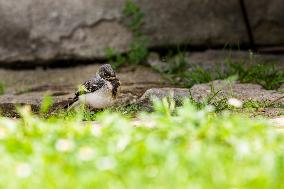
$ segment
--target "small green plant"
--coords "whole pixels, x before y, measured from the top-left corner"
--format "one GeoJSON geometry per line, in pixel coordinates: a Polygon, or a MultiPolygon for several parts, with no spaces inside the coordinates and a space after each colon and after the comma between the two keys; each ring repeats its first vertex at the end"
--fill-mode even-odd
{"type": "Polygon", "coordinates": [[[128,55],[129,63],[132,64],[136,64],[136,65],[143,62],[146,58],[148,54],[148,51],[147,46],[149,42],[149,41],[148,37],[144,36],[142,32],[141,31],[142,27],[144,24],[144,14],[141,10],[139,6],[132,0],[127,0],[124,5],[123,11],[124,15],[128,18],[128,24],[127,22],[128,27],[132,32],[133,36],[133,40],[129,45],[129,51],[128,55]]]}
{"type": "Polygon", "coordinates": [[[44,97],[41,104],[40,111],[40,112],[42,115],[47,114],[51,107],[52,107],[53,103],[54,102],[52,97],[47,95],[48,96],[44,96],[44,97]]]}
{"type": "MultiPolygon", "coordinates": [[[[190,88],[195,84],[203,83],[207,83],[214,80],[221,80],[229,78],[233,76],[238,78],[236,79],[242,83],[255,83],[261,85],[266,89],[276,89],[280,87],[280,85],[284,83],[284,69],[280,69],[276,67],[274,63],[268,64],[269,63],[247,64],[241,60],[237,62],[233,62],[231,58],[227,58],[225,61],[225,65],[226,69],[222,70],[220,66],[216,66],[216,67],[210,70],[206,70],[198,65],[193,65],[189,63],[185,57],[185,53],[179,52],[175,57],[168,60],[168,65],[167,69],[163,73],[167,79],[169,79],[173,84],[181,86],[190,88]]],[[[254,56],[250,56],[252,60],[254,56]]]]}
{"type": "Polygon", "coordinates": [[[137,65],[143,63],[147,57],[148,55],[148,51],[147,47],[148,43],[148,38],[146,37],[141,36],[141,37],[134,39],[129,45],[129,51],[127,55],[128,61],[129,63],[133,65],[137,65]]]}
{"type": "Polygon", "coordinates": [[[272,64],[265,63],[267,64],[255,64],[247,65],[242,61],[235,63],[231,62],[231,60],[228,60],[229,70],[230,73],[234,73],[238,75],[239,79],[240,82],[245,83],[254,83],[262,85],[265,89],[269,89],[270,90],[279,88],[282,83],[284,83],[284,70],[276,68],[275,64],[271,63],[272,64]]]}
{"type": "Polygon", "coordinates": [[[223,112],[224,110],[228,110],[232,112],[238,112],[247,113],[248,111],[251,113],[256,113],[261,110],[263,110],[266,108],[283,108],[283,106],[279,101],[284,98],[284,96],[274,100],[275,101],[267,101],[269,100],[261,101],[251,100],[251,99],[244,101],[239,100],[235,98],[233,93],[227,96],[220,94],[221,90],[216,91],[214,88],[213,84],[211,84],[211,88],[210,93],[206,97],[201,100],[198,101],[193,98],[192,94],[190,94],[189,99],[191,103],[195,105],[198,109],[203,109],[209,105],[212,105],[214,108],[214,112],[219,113],[219,112],[223,112]],[[237,106],[228,102],[233,99],[239,101],[240,105],[239,107],[235,107],[237,106]]]}
{"type": "Polygon", "coordinates": [[[128,49],[128,53],[124,56],[117,53],[115,49],[109,48],[107,48],[106,53],[108,60],[112,61],[115,67],[119,67],[127,63],[131,65],[137,65],[143,63],[147,57],[148,55],[148,51],[147,47],[149,43],[149,41],[148,37],[144,35],[141,31],[142,27],[144,24],[144,15],[140,8],[135,2],[131,0],[127,0],[124,5],[123,9],[123,13],[127,19],[127,26],[130,30],[131,31],[133,36],[132,40],[129,44],[128,49]]]}
{"type": "Polygon", "coordinates": [[[0,95],[3,95],[5,92],[5,88],[4,84],[0,82],[0,95]]]}
{"type": "MultiPolygon", "coordinates": [[[[171,52],[167,57],[171,57],[167,59],[167,64],[168,64],[166,68],[163,72],[164,77],[168,79],[171,83],[175,85],[189,88],[193,86],[195,84],[202,83],[206,83],[211,81],[214,80],[212,73],[205,70],[199,66],[189,64],[189,63],[184,52],[183,52],[178,49],[178,54],[173,56],[171,52]]],[[[158,70],[156,70],[160,72],[162,71],[158,70]]],[[[216,71],[218,71],[217,68],[216,71]]]]}
{"type": "Polygon", "coordinates": [[[128,22],[127,25],[129,29],[133,32],[134,37],[138,37],[142,36],[141,29],[141,28],[144,24],[144,15],[139,6],[132,0],[126,0],[126,1],[123,8],[123,14],[128,18],[128,22]]]}
{"type": "Polygon", "coordinates": [[[116,69],[118,68],[127,62],[127,61],[126,57],[119,53],[117,53],[117,51],[113,48],[107,48],[106,51],[106,56],[108,60],[109,61],[111,62],[113,67],[116,69]]]}
{"type": "Polygon", "coordinates": [[[140,111],[141,113],[142,108],[141,105],[137,104],[129,104],[127,105],[115,107],[110,110],[112,112],[118,112],[122,114],[123,115],[125,115],[131,117],[135,117],[140,111]]]}
{"type": "MultiPolygon", "coordinates": [[[[167,72],[169,74],[180,74],[182,75],[187,68],[188,70],[188,63],[186,59],[186,56],[184,52],[179,51],[179,47],[178,49],[178,54],[169,60],[169,66],[167,72]]],[[[169,57],[173,56],[171,54],[173,53],[170,53],[169,57]]]]}
{"type": "Polygon", "coordinates": [[[228,103],[228,98],[224,96],[219,96],[220,90],[216,91],[215,90],[213,85],[211,85],[211,90],[208,96],[207,97],[200,101],[195,100],[190,92],[189,100],[191,104],[192,104],[199,109],[204,109],[204,108],[209,106],[209,105],[214,107],[214,112],[218,113],[223,111],[226,110],[231,110],[232,108],[228,103]]]}

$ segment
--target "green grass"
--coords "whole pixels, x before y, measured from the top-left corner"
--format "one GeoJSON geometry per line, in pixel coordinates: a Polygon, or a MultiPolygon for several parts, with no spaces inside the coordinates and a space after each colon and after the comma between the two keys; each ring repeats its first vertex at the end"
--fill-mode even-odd
{"type": "Polygon", "coordinates": [[[284,144],[284,137],[270,126],[265,120],[251,119],[241,115],[221,114],[215,114],[211,108],[205,107],[199,110],[186,100],[182,106],[173,110],[171,102],[164,100],[154,102],[154,113],[143,113],[139,116],[142,121],[134,127],[130,119],[120,114],[106,111],[98,114],[96,119],[101,126],[100,127],[81,122],[82,114],[73,114],[63,119],[52,117],[45,119],[31,114],[28,107],[20,109],[21,119],[17,120],[5,118],[0,118],[0,165],[1,169],[0,178],[0,188],[117,188],[209,188],[284,188],[283,180],[284,156],[283,152],[284,144]]]}
{"type": "Polygon", "coordinates": [[[146,59],[148,55],[148,51],[147,47],[149,43],[149,38],[145,35],[141,31],[144,24],[144,14],[141,10],[139,6],[132,0],[126,0],[124,4],[122,12],[125,17],[127,26],[128,28],[132,33],[132,41],[129,43],[128,48],[128,52],[124,55],[118,53],[116,49],[111,48],[107,48],[106,51],[106,55],[114,67],[118,68],[125,64],[134,65],[143,64],[146,59]]]}
{"type": "Polygon", "coordinates": [[[241,107],[234,107],[236,106],[230,104],[229,101],[231,98],[236,99],[233,93],[228,95],[222,95],[220,94],[221,90],[216,91],[213,84],[212,83],[210,93],[204,99],[197,101],[193,98],[192,93],[188,98],[190,101],[196,108],[200,110],[206,108],[204,107],[213,106],[214,108],[214,112],[219,114],[225,111],[229,111],[231,113],[242,113],[252,117],[257,116],[270,116],[266,114],[265,113],[265,109],[269,108],[276,109],[274,108],[279,109],[279,116],[282,115],[280,109],[284,110],[284,108],[283,103],[279,102],[284,98],[284,96],[279,98],[272,101],[267,100],[261,101],[254,100],[250,99],[244,101],[238,100],[242,103],[241,107]]]}
{"type": "MultiPolygon", "coordinates": [[[[83,105],[79,108],[75,110],[65,111],[66,110],[61,110],[55,111],[51,113],[49,111],[45,111],[45,113],[41,110],[48,106],[46,104],[45,106],[43,102],[42,108],[41,106],[40,116],[43,118],[51,118],[56,119],[69,120],[79,115],[81,116],[83,121],[96,121],[99,114],[105,111],[103,110],[94,110],[90,111],[88,108],[83,106],[83,105]]],[[[109,113],[118,113],[128,118],[135,118],[139,113],[143,111],[143,107],[141,105],[137,104],[129,104],[127,105],[112,107],[108,109],[109,113]]]]}
{"type": "Polygon", "coordinates": [[[225,61],[226,71],[222,71],[222,69],[218,66],[211,70],[206,70],[197,65],[193,65],[188,62],[183,52],[179,52],[175,58],[171,58],[167,63],[168,65],[167,69],[163,72],[165,77],[171,81],[175,85],[191,88],[194,84],[207,83],[214,80],[225,79],[234,76],[238,77],[236,79],[242,83],[254,83],[259,84],[265,88],[269,90],[274,89],[279,89],[280,85],[284,83],[284,70],[276,67],[275,64],[271,63],[245,64],[244,61],[233,62],[231,58],[227,58],[225,61]]]}
{"type": "Polygon", "coordinates": [[[123,115],[131,117],[135,117],[136,116],[142,111],[143,107],[141,105],[137,104],[128,104],[130,105],[126,105],[117,107],[111,109],[112,112],[118,112],[123,115]]]}
{"type": "Polygon", "coordinates": [[[144,14],[141,10],[139,6],[132,0],[126,0],[124,4],[123,10],[122,11],[124,15],[125,16],[129,19],[128,20],[127,24],[128,28],[132,31],[135,36],[141,36],[142,34],[140,30],[141,30],[141,28],[144,24],[144,14]]]}
{"type": "Polygon", "coordinates": [[[178,50],[178,55],[174,55],[170,52],[166,61],[167,66],[165,67],[167,68],[162,71],[158,69],[160,68],[155,68],[158,72],[162,73],[164,77],[170,81],[173,85],[178,86],[190,88],[195,84],[203,83],[207,83],[216,79],[224,79],[230,75],[226,74],[224,74],[220,72],[220,68],[216,68],[210,72],[196,65],[191,65],[186,58],[186,56],[184,52],[178,50]],[[213,72],[214,74],[218,73],[218,75],[217,76],[213,76],[213,72]]]}
{"type": "Polygon", "coordinates": [[[127,63],[127,57],[126,57],[123,55],[119,53],[113,48],[107,48],[105,51],[106,56],[109,62],[112,63],[113,68],[116,69],[127,63]]]}
{"type": "Polygon", "coordinates": [[[273,63],[267,64],[269,63],[263,64],[259,64],[246,66],[244,62],[233,63],[231,60],[228,60],[229,68],[229,74],[234,73],[238,75],[238,78],[240,82],[245,83],[254,83],[262,85],[265,89],[271,90],[272,89],[276,89],[280,87],[280,85],[284,83],[284,70],[282,69],[277,68],[273,63]]]}
{"type": "Polygon", "coordinates": [[[5,88],[4,84],[0,82],[0,95],[3,95],[5,92],[5,88]]]}

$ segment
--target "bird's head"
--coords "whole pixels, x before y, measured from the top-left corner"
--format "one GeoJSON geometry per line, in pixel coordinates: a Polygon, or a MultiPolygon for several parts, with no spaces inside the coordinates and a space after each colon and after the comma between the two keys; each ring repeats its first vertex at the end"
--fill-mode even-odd
{"type": "Polygon", "coordinates": [[[99,69],[97,74],[102,78],[106,80],[111,81],[117,79],[116,77],[116,73],[115,72],[111,66],[110,64],[105,64],[103,65],[99,68],[99,69]]]}

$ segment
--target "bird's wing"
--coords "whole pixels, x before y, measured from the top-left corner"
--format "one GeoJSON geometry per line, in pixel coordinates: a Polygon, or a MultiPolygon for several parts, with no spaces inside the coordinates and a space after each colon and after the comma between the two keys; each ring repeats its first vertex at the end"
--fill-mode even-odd
{"type": "Polygon", "coordinates": [[[76,99],[81,95],[94,92],[98,90],[104,86],[105,82],[103,79],[99,78],[94,78],[85,82],[79,86],[77,92],[75,94],[75,98],[73,99],[76,99]]]}
{"type": "Polygon", "coordinates": [[[103,79],[96,77],[94,78],[89,80],[85,82],[79,86],[77,92],[76,91],[75,96],[72,101],[65,106],[63,107],[68,109],[72,108],[72,107],[78,100],[80,95],[81,95],[94,92],[100,89],[104,86],[105,82],[103,79]]]}

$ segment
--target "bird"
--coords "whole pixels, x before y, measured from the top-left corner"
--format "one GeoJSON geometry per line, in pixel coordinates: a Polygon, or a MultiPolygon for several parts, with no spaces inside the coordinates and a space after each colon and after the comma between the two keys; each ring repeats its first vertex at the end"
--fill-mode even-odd
{"type": "Polygon", "coordinates": [[[103,64],[99,69],[94,77],[84,82],[83,84],[79,85],[78,89],[76,92],[74,97],[69,104],[68,104],[63,108],[68,108],[68,110],[70,110],[82,104],[86,105],[92,108],[93,109],[102,109],[107,108],[112,106],[117,98],[121,83],[119,79],[117,77],[115,72],[111,66],[110,64],[103,64]]]}

